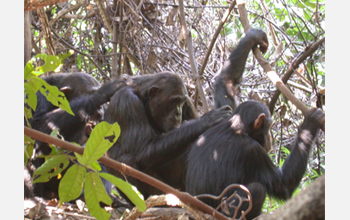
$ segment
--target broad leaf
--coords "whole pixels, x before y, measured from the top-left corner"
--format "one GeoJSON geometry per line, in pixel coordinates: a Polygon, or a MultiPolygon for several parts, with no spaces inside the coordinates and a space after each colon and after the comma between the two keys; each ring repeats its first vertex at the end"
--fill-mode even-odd
{"type": "Polygon", "coordinates": [[[26,95],[26,97],[25,101],[29,106],[31,108],[35,111],[36,110],[37,102],[37,96],[36,94],[39,89],[39,87],[32,81],[34,80],[29,80],[28,82],[24,84],[25,91],[26,95]]]}
{"type": "Polygon", "coordinates": [[[64,202],[68,202],[77,198],[82,194],[82,191],[86,173],[86,169],[80,165],[74,164],[67,171],[60,182],[58,191],[60,199],[60,205],[64,202]]]}
{"type": "Polygon", "coordinates": [[[87,142],[86,145],[83,155],[82,160],[78,161],[84,165],[88,166],[90,165],[103,156],[108,149],[115,143],[120,134],[120,129],[119,124],[115,123],[112,125],[106,122],[101,122],[95,127],[91,133],[90,137],[87,142]]]}
{"type": "Polygon", "coordinates": [[[101,208],[100,204],[102,204],[111,205],[112,201],[110,197],[106,192],[103,184],[101,179],[97,173],[93,172],[88,172],[85,176],[84,198],[90,214],[97,218],[101,220],[104,219],[108,220],[112,214],[108,213],[107,213],[105,209],[101,208]]]}
{"type": "Polygon", "coordinates": [[[132,185],[124,181],[123,180],[112,175],[107,173],[99,173],[99,175],[103,178],[107,180],[113,184],[127,196],[131,201],[138,209],[139,211],[144,212],[146,209],[146,205],[144,200],[136,193],[132,187],[132,185]]]}
{"type": "Polygon", "coordinates": [[[51,158],[45,161],[46,162],[37,169],[36,170],[33,175],[33,183],[44,182],[45,182],[49,181],[52,177],[56,176],[62,172],[68,166],[69,162],[68,158],[64,155],[59,155],[51,158]]]}
{"type": "Polygon", "coordinates": [[[38,54],[34,57],[36,58],[40,58],[46,63],[41,66],[40,66],[35,69],[36,71],[44,73],[53,71],[58,68],[61,64],[61,61],[58,56],[49,55],[45,54],[38,54]]]}

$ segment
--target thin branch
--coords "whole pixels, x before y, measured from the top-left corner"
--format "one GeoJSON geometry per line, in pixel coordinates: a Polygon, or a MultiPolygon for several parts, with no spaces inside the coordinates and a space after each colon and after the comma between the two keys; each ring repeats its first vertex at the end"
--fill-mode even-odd
{"type": "Polygon", "coordinates": [[[218,36],[219,35],[222,28],[231,12],[236,4],[236,1],[234,0],[231,4],[230,6],[225,12],[222,19],[221,19],[220,23],[217,28],[213,36],[206,54],[204,59],[203,62],[202,66],[199,72],[199,75],[203,75],[205,67],[206,67],[209,57],[211,54],[213,48],[218,36]]]}
{"type": "MultiPolygon", "coordinates": [[[[133,177],[142,181],[166,193],[172,194],[174,195],[185,204],[191,204],[200,210],[208,214],[212,215],[216,218],[220,220],[230,220],[220,213],[216,212],[213,208],[209,206],[197,199],[193,197],[187,193],[179,191],[160,181],[152,177],[129,166],[123,163],[120,163],[105,156],[102,156],[98,161],[103,164],[124,174],[133,177]]],[[[35,130],[24,126],[24,135],[46,143],[53,144],[61,148],[74,152],[78,153],[82,155],[84,151],[84,148],[68,142],[59,139],[35,130]]]]}
{"type": "MultiPolygon", "coordinates": [[[[302,55],[292,62],[288,69],[282,78],[282,82],[286,84],[288,80],[294,72],[305,59],[313,54],[319,47],[321,45],[325,42],[325,38],[323,38],[319,40],[318,41],[307,48],[302,55]]],[[[282,91],[277,90],[273,96],[269,104],[269,108],[271,113],[273,113],[275,105],[276,102],[281,92],[282,91]]]]}
{"type": "Polygon", "coordinates": [[[71,49],[80,54],[85,56],[98,68],[100,72],[103,76],[106,79],[110,79],[110,78],[101,68],[94,60],[95,59],[92,59],[90,55],[80,51],[81,50],[77,50],[74,46],[71,45],[63,39],[56,33],[52,27],[51,26],[51,30],[54,34],[59,40],[62,43],[71,49]]]}
{"type": "Polygon", "coordinates": [[[200,78],[198,74],[197,64],[195,58],[194,59],[194,54],[191,35],[186,26],[185,15],[183,4],[183,0],[179,0],[179,4],[180,18],[182,30],[184,34],[186,42],[188,48],[188,52],[193,76],[196,82],[196,86],[198,90],[200,98],[201,98],[203,104],[204,112],[208,112],[208,106],[206,98],[202,87],[200,78]]]}

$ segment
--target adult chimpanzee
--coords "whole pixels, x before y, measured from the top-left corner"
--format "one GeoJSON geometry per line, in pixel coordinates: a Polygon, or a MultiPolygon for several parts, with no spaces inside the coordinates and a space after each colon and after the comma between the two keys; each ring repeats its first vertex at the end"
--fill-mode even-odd
{"type": "MultiPolygon", "coordinates": [[[[248,188],[252,196],[253,207],[246,219],[251,219],[260,214],[266,193],[279,199],[285,200],[289,198],[298,185],[306,169],[308,157],[312,142],[315,137],[324,118],[323,111],[314,109],[309,111],[299,129],[292,151],[280,169],[274,165],[265,149],[269,147],[269,137],[268,132],[271,122],[271,117],[268,109],[264,104],[254,101],[246,101],[233,110],[233,116],[210,128],[200,136],[188,153],[186,180],[186,191],[193,195],[209,194],[218,196],[228,186],[232,184],[243,184],[248,188]]],[[[215,83],[215,102],[218,107],[224,104],[229,104],[235,108],[234,86],[240,81],[249,51],[259,44],[262,51],[266,51],[267,41],[266,35],[262,30],[251,29],[232,52],[228,62],[215,83]]],[[[222,202],[206,198],[204,202],[216,208],[222,202]]],[[[226,192],[225,197],[232,195],[233,190],[226,192]]],[[[232,216],[235,210],[229,206],[230,215],[232,216]]],[[[247,204],[240,209],[245,210],[247,204]]],[[[242,195],[242,191],[237,192],[242,195]]]]}
{"type": "MultiPolygon", "coordinates": [[[[106,111],[105,116],[105,120],[110,123],[118,122],[121,129],[121,133],[115,145],[111,147],[108,153],[109,157],[129,165],[154,177],[178,189],[184,190],[184,181],[185,163],[186,157],[183,156],[189,145],[201,134],[206,130],[219,122],[224,118],[229,116],[232,112],[231,108],[227,106],[221,108],[207,113],[200,118],[196,119],[196,114],[192,104],[187,95],[183,82],[180,77],[175,74],[169,72],[157,73],[159,74],[139,76],[129,79],[127,87],[123,87],[114,94],[106,111]],[[182,124],[183,120],[188,120],[182,124]]],[[[151,195],[161,194],[162,192],[134,178],[127,179],[131,184],[135,185],[145,198],[151,195]]],[[[114,174],[120,176],[119,172],[112,170],[108,171],[114,174]]]]}
{"type": "MultiPolygon", "coordinates": [[[[33,112],[33,118],[29,122],[33,128],[42,132],[49,134],[57,127],[59,133],[67,141],[74,142],[82,145],[85,143],[91,131],[89,121],[98,121],[103,119],[105,104],[115,92],[119,88],[126,83],[122,80],[114,81],[105,84],[101,87],[100,83],[94,78],[88,74],[84,73],[58,73],[42,77],[48,84],[53,85],[65,93],[66,97],[75,116],[71,115],[65,111],[53,105],[39,92],[37,94],[37,107],[35,112],[33,112]]],[[[59,180],[53,178],[48,182],[35,184],[34,191],[35,195],[45,198],[50,199],[58,197],[58,188],[59,180]]],[[[47,155],[51,153],[51,148],[45,143],[36,140],[35,146],[36,154],[42,154],[47,155]]],[[[44,163],[44,158],[35,158],[32,162],[36,168],[44,163]]],[[[104,183],[107,190],[110,190],[111,185],[106,180],[104,183]]],[[[25,192],[25,195],[31,195],[30,192],[25,192]]]]}

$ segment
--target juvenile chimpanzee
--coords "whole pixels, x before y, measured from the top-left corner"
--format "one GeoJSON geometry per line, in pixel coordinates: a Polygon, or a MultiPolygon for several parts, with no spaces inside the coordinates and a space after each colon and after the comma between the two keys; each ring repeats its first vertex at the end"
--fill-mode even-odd
{"type": "MultiPolygon", "coordinates": [[[[269,130],[271,122],[270,112],[264,104],[254,101],[246,101],[234,109],[232,117],[226,119],[204,132],[191,148],[188,154],[186,180],[186,191],[193,195],[209,194],[218,196],[228,186],[232,184],[243,184],[248,188],[252,196],[253,207],[246,218],[251,219],[260,214],[266,193],[276,198],[285,200],[289,198],[298,185],[305,171],[312,142],[315,137],[324,118],[324,113],[320,110],[310,110],[305,117],[304,121],[299,129],[292,151],[281,168],[277,168],[271,160],[266,150],[269,146],[269,130]]],[[[259,45],[261,50],[266,52],[267,40],[265,33],[260,30],[251,29],[231,54],[228,63],[218,78],[215,87],[216,107],[228,103],[235,108],[234,87],[241,79],[248,53],[254,46],[259,45]]],[[[222,202],[206,198],[204,202],[216,208],[222,202]]],[[[234,209],[229,206],[230,216],[234,214],[234,209]]],[[[233,193],[232,189],[224,196],[229,197],[233,193]]],[[[240,210],[246,210],[247,204],[240,210]]],[[[237,192],[244,196],[241,191],[237,192]]]]}
{"type": "MultiPolygon", "coordinates": [[[[43,77],[44,80],[51,85],[53,85],[65,93],[66,97],[75,116],[71,115],[65,111],[53,105],[39,92],[37,94],[37,107],[35,112],[33,112],[33,117],[29,122],[33,128],[49,135],[55,128],[58,128],[59,133],[67,141],[77,143],[81,145],[85,143],[91,131],[89,121],[98,121],[103,119],[105,104],[115,92],[119,88],[125,83],[122,79],[104,84],[102,87],[97,80],[88,74],[84,73],[58,73],[43,77]]],[[[34,191],[35,195],[48,199],[58,198],[58,188],[59,180],[53,178],[48,182],[35,184],[34,191]]],[[[42,154],[47,155],[51,153],[51,149],[45,142],[36,141],[35,145],[36,155],[42,154]]],[[[44,158],[36,158],[32,162],[36,169],[44,163],[44,158]]],[[[111,186],[109,182],[104,182],[108,191],[111,186]]],[[[30,195],[30,192],[25,192],[25,195],[30,195]]]]}
{"type": "MultiPolygon", "coordinates": [[[[189,145],[201,134],[206,130],[232,114],[232,109],[227,106],[221,108],[207,113],[200,118],[196,119],[196,114],[192,104],[187,95],[183,82],[180,77],[175,74],[169,72],[157,73],[159,74],[139,76],[132,78],[127,82],[128,86],[120,89],[114,94],[106,111],[105,120],[110,123],[118,122],[121,129],[121,133],[115,145],[110,148],[107,155],[111,158],[131,166],[156,178],[178,189],[184,190],[185,156],[183,156],[189,145]],[[186,122],[182,123],[183,120],[187,120],[186,122]]],[[[145,198],[151,195],[161,194],[162,192],[147,184],[133,178],[127,178],[131,184],[135,185],[145,198]]],[[[113,170],[109,170],[112,174],[120,176],[119,172],[113,170]]]]}

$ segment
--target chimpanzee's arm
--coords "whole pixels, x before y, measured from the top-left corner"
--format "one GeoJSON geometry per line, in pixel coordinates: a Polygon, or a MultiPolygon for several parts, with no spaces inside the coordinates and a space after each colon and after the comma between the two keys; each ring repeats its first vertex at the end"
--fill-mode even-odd
{"type": "Polygon", "coordinates": [[[318,132],[320,127],[324,120],[324,114],[322,110],[318,109],[311,109],[306,115],[303,123],[300,127],[292,150],[289,156],[284,163],[283,167],[281,168],[282,174],[282,181],[291,195],[298,185],[306,170],[309,153],[311,149],[312,143],[318,132]]]}
{"type": "Polygon", "coordinates": [[[324,119],[324,113],[320,110],[313,109],[309,111],[305,118],[303,123],[300,127],[293,148],[291,152],[280,169],[274,166],[271,160],[268,162],[268,155],[260,153],[260,159],[257,159],[260,164],[256,164],[254,170],[258,170],[257,175],[259,178],[254,180],[261,183],[266,187],[268,194],[280,199],[286,200],[292,196],[292,194],[299,184],[305,172],[309,155],[313,140],[316,136],[321,124],[324,119]],[[265,158],[263,163],[263,158],[265,158]]]}
{"type": "Polygon", "coordinates": [[[158,136],[146,146],[141,148],[136,157],[136,160],[140,166],[147,169],[151,169],[166,163],[180,155],[188,148],[190,144],[196,140],[199,136],[209,128],[218,123],[225,118],[229,117],[232,113],[232,109],[228,106],[223,106],[222,108],[214,110],[205,114],[201,118],[192,120],[182,124],[178,129],[175,129],[165,134],[158,136]]]}
{"type": "Polygon", "coordinates": [[[101,106],[102,105],[109,100],[112,95],[123,85],[122,81],[118,80],[104,84],[102,87],[93,94],[88,96],[82,96],[75,99],[71,100],[70,105],[71,109],[76,116],[71,115],[65,111],[59,108],[53,110],[43,115],[40,115],[32,120],[31,124],[33,128],[41,131],[48,134],[57,127],[59,131],[65,140],[72,141],[79,143],[82,137],[82,133],[85,127],[87,121],[90,117],[98,114],[101,106]]]}
{"type": "Polygon", "coordinates": [[[215,103],[215,107],[218,108],[224,105],[230,105],[234,109],[236,105],[234,98],[234,93],[235,85],[240,83],[245,66],[248,55],[252,48],[260,44],[260,49],[262,52],[266,52],[268,44],[267,37],[265,33],[261,30],[257,29],[250,29],[244,38],[241,39],[239,43],[236,47],[231,53],[228,61],[226,61],[222,70],[220,74],[217,78],[214,85],[215,90],[214,95],[215,103]]]}

